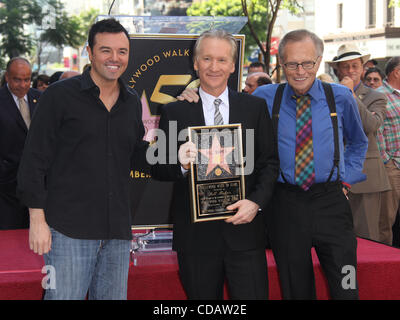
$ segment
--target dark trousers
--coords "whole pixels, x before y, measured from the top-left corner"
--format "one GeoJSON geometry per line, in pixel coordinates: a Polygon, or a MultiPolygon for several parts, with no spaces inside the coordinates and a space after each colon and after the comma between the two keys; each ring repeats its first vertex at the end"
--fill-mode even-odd
{"type": "Polygon", "coordinates": [[[189,299],[206,300],[219,300],[223,299],[223,292],[225,279],[227,279],[229,294],[230,298],[236,300],[263,300],[268,299],[268,283],[266,253],[264,248],[255,250],[243,251],[233,251],[227,250],[223,253],[198,254],[194,253],[182,253],[178,252],[178,260],[180,276],[182,284],[189,299]]]}
{"type": "Polygon", "coordinates": [[[318,256],[322,269],[326,277],[332,299],[358,299],[358,288],[355,269],[357,261],[356,251],[357,243],[353,228],[352,214],[348,201],[344,195],[340,183],[315,184],[306,192],[296,186],[278,183],[273,203],[273,211],[269,218],[268,226],[272,248],[278,269],[283,299],[316,299],[314,272],[311,253],[311,248],[314,247],[318,256]],[[350,280],[345,278],[353,275],[354,286],[350,280]],[[353,270],[352,275],[348,271],[353,270]]]}

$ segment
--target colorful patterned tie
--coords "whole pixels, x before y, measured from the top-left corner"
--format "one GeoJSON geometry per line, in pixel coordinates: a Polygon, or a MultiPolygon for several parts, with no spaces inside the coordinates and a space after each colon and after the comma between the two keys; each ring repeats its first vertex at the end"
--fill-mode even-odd
{"type": "Polygon", "coordinates": [[[311,106],[311,101],[309,95],[303,96],[295,96],[296,102],[296,134],[295,179],[296,184],[300,186],[303,190],[307,191],[315,181],[315,177],[313,153],[312,121],[311,106]]]}
{"type": "Polygon", "coordinates": [[[223,118],[219,110],[219,107],[222,102],[222,100],[220,99],[215,99],[214,102],[215,109],[214,118],[214,125],[223,125],[223,118]]]}

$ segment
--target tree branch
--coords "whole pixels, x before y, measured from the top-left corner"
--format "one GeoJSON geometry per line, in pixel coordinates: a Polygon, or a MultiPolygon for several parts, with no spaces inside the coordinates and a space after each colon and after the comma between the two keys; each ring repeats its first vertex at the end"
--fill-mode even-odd
{"type": "Polygon", "coordinates": [[[261,51],[264,56],[265,54],[265,50],[262,43],[256,33],[252,24],[247,8],[247,1],[245,0],[241,0],[243,12],[248,19],[248,26],[251,33],[254,39],[261,51]]]}

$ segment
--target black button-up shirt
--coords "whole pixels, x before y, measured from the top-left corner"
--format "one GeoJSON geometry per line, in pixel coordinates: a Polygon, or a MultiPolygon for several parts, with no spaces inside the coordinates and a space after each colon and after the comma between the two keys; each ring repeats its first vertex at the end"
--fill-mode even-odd
{"type": "Polygon", "coordinates": [[[140,99],[135,92],[120,81],[120,94],[116,103],[109,112],[99,98],[100,91],[87,72],[82,75],[55,83],[44,92],[32,120],[18,174],[18,189],[23,203],[31,208],[44,208],[47,223],[56,230],[72,238],[85,239],[131,239],[130,176],[130,171],[135,161],[135,167],[144,165],[147,142],[143,142],[144,130],[141,117],[142,113],[140,99]]]}

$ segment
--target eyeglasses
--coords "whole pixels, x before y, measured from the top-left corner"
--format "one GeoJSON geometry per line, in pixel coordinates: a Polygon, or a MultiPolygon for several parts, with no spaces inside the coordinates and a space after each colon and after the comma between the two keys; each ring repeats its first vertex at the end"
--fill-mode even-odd
{"type": "Polygon", "coordinates": [[[366,77],[366,81],[371,82],[378,82],[383,81],[379,78],[366,77]]]}
{"type": "Polygon", "coordinates": [[[300,66],[302,66],[303,69],[308,70],[313,69],[318,60],[319,57],[316,57],[318,58],[314,61],[305,61],[301,63],[293,62],[284,63],[283,65],[286,69],[291,70],[295,70],[300,66]]]}

